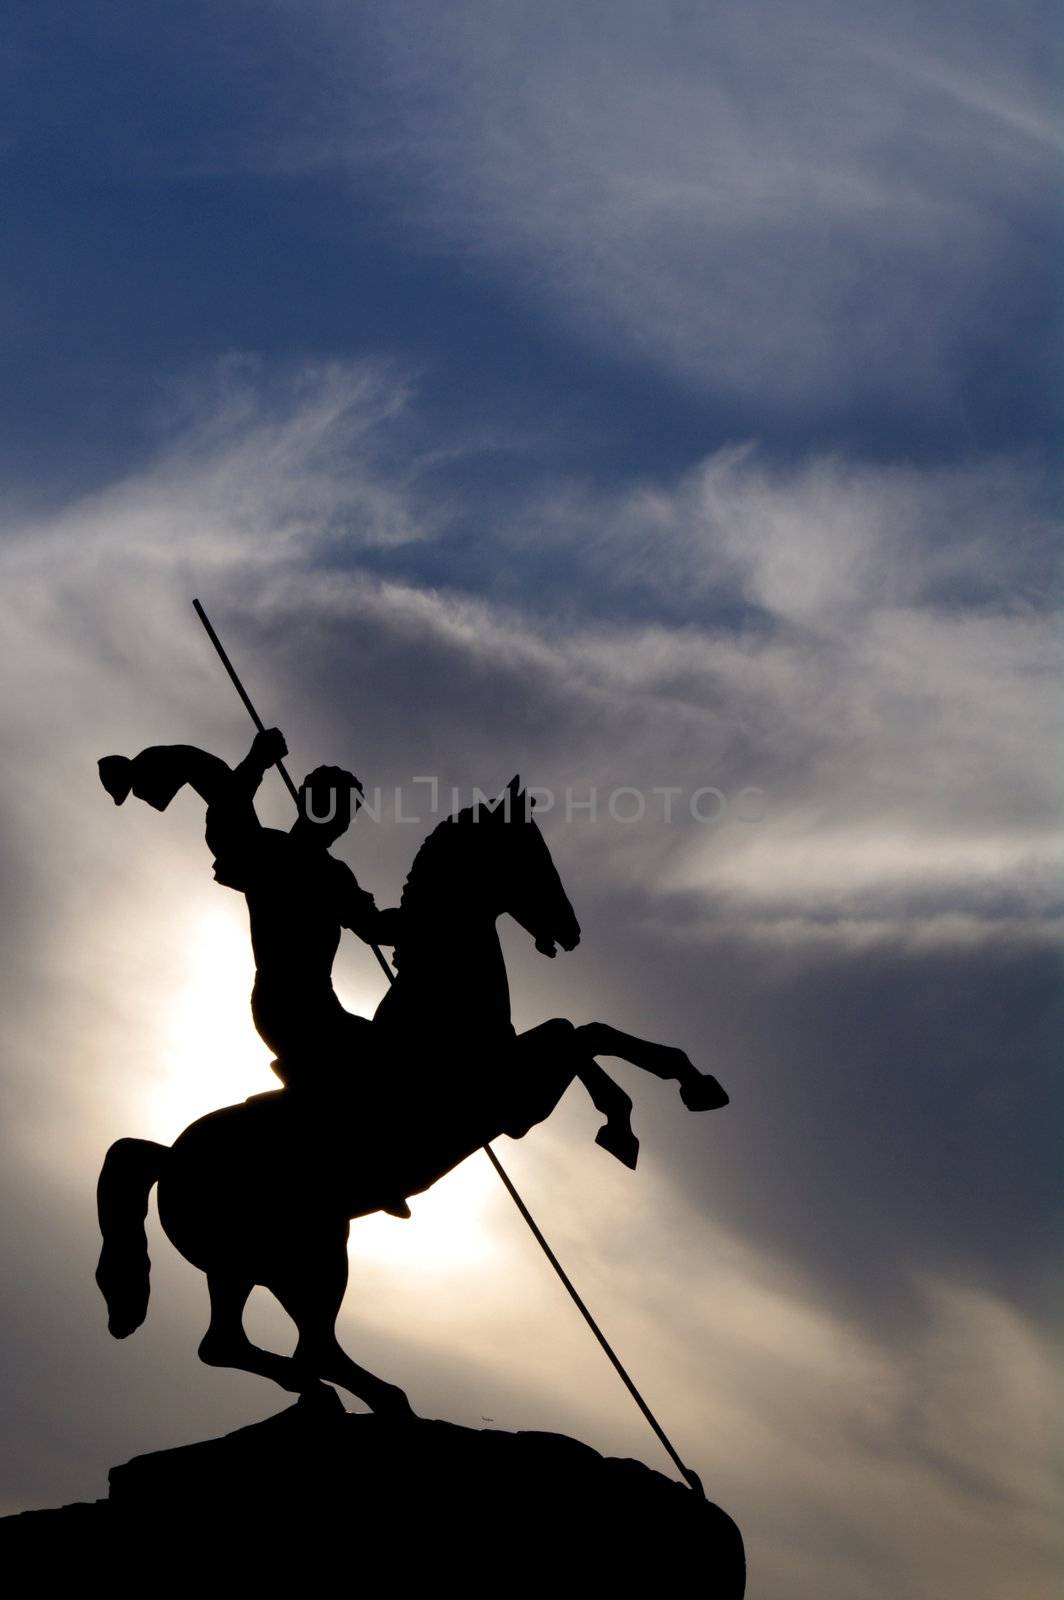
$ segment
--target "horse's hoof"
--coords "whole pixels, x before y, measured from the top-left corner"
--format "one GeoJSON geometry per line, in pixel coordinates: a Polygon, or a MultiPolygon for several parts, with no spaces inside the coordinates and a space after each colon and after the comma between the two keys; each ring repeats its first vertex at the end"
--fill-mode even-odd
{"type": "Polygon", "coordinates": [[[700,1074],[680,1087],[681,1100],[689,1111],[703,1111],[721,1108],[729,1103],[729,1097],[715,1077],[710,1074],[700,1074]]]}
{"type": "Polygon", "coordinates": [[[596,1135],[595,1142],[631,1170],[636,1170],[639,1148],[639,1140],[630,1129],[618,1129],[606,1122],[596,1135]]]}

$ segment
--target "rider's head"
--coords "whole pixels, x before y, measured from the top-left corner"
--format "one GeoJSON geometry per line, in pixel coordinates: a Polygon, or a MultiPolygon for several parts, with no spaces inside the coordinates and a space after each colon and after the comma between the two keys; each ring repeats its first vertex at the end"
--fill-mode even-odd
{"type": "Polygon", "coordinates": [[[364,793],[362,785],[354,775],[338,767],[320,766],[306,776],[299,790],[299,820],[296,826],[328,845],[340,837],[348,827],[364,793]]]}

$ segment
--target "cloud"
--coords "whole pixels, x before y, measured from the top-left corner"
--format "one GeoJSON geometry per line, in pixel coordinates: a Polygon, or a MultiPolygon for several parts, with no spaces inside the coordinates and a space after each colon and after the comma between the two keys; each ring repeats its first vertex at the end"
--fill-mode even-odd
{"type": "Polygon", "coordinates": [[[768,414],[835,411],[870,400],[925,417],[978,401],[963,389],[995,361],[1038,361],[1027,344],[1031,298],[1048,308],[1051,289],[1036,252],[1062,134],[1052,112],[1051,81],[1037,55],[1041,21],[1035,7],[1006,27],[988,6],[963,19],[910,6],[866,7],[861,17],[831,0],[786,12],[764,3],[648,10],[639,4],[499,6],[472,0],[449,7],[445,23],[416,0],[352,16],[328,6],[315,12],[333,53],[316,130],[280,138],[278,159],[347,162],[361,184],[378,168],[413,235],[441,243],[598,350],[667,373],[699,390],[758,403],[768,414]]]}
{"type": "MultiPolygon", "coordinates": [[[[408,384],[382,368],[329,366],[278,374],[230,359],[213,383],[188,386],[184,426],[173,426],[153,463],[108,489],[10,531],[2,562],[22,600],[4,619],[16,693],[8,715],[10,739],[32,772],[42,745],[41,701],[52,695],[99,740],[99,708],[69,699],[83,651],[107,664],[114,747],[138,702],[144,663],[151,663],[155,695],[183,725],[214,672],[197,630],[178,621],[196,590],[240,628],[244,650],[274,679],[268,702],[291,705],[294,687],[309,716],[306,759],[324,754],[338,708],[357,702],[356,756],[363,778],[408,784],[417,768],[448,784],[500,783],[515,769],[547,790],[572,860],[580,849],[617,892],[633,877],[667,896],[705,896],[721,915],[755,927],[916,928],[965,937],[964,928],[1053,918],[1059,776],[1052,756],[1059,654],[1048,581],[1056,529],[1038,462],[1002,460],[949,470],[869,467],[834,456],[770,468],[751,447],[726,448],[676,479],[600,494],[571,482],[518,496],[502,528],[483,526],[496,551],[479,591],[419,579],[418,552],[446,551],[458,519],[431,479],[433,457],[408,384]],[[535,580],[536,562],[567,551],[568,610],[558,615],[535,580]],[[611,814],[611,795],[633,787],[646,814],[630,824],[611,814]],[[494,573],[528,567],[524,598],[497,594],[494,573]],[[598,791],[598,822],[579,801],[598,791]]],[[[210,728],[240,729],[240,709],[208,695],[210,728]]],[[[472,499],[463,510],[461,534],[497,510],[472,499]]],[[[16,791],[40,805],[31,776],[16,791]]]]}

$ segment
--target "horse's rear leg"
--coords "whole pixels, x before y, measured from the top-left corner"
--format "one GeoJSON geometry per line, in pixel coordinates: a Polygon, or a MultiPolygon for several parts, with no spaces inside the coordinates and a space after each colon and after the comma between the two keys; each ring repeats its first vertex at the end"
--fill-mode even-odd
{"type": "Polygon", "coordinates": [[[301,1258],[273,1276],[268,1286],[294,1321],[299,1335],[294,1359],[301,1369],[346,1389],[376,1413],[401,1419],[415,1416],[403,1389],[384,1381],[352,1361],[336,1339],[335,1324],[347,1286],[348,1264],[345,1237],[332,1247],[314,1246],[301,1258]]]}
{"type": "Polygon", "coordinates": [[[630,1035],[603,1023],[594,1022],[575,1029],[577,1039],[592,1056],[611,1055],[627,1061],[661,1079],[677,1081],[681,1098],[688,1110],[704,1110],[717,1109],[727,1104],[729,1098],[715,1077],[698,1071],[684,1051],[678,1048],[659,1044],[630,1035]]]}
{"type": "Polygon", "coordinates": [[[252,1280],[216,1270],[208,1273],[211,1314],[209,1327],[199,1347],[199,1357],[207,1364],[238,1369],[269,1378],[290,1392],[311,1394],[320,1391],[322,1399],[329,1392],[314,1371],[301,1363],[298,1358],[284,1357],[256,1346],[247,1338],[242,1321],[243,1311],[253,1286],[252,1280]]]}

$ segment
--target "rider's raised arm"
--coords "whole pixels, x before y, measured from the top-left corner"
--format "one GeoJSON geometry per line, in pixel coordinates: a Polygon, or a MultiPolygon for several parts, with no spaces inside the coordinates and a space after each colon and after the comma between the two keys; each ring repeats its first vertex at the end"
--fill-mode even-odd
{"type": "Polygon", "coordinates": [[[286,742],[278,729],[258,731],[248,753],[232,772],[226,767],[226,781],[219,784],[213,797],[207,803],[206,836],[208,845],[216,855],[216,877],[236,887],[242,886],[232,875],[233,870],[240,877],[239,857],[257,842],[262,829],[254,808],[254,797],[268,768],[284,758],[287,753],[286,742]],[[230,866],[230,874],[226,876],[225,867],[230,866]]]}
{"type": "Polygon", "coordinates": [[[279,729],[262,729],[257,733],[248,753],[234,770],[233,776],[242,791],[249,799],[253,797],[261,783],[266,770],[281,761],[288,753],[286,741],[279,729]]]}

